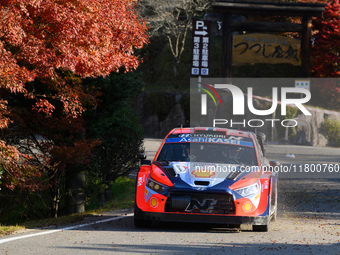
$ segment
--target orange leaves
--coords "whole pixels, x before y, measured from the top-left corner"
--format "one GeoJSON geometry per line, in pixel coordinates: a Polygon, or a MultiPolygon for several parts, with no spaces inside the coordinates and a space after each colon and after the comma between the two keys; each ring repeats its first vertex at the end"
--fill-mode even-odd
{"type": "Polygon", "coordinates": [[[28,158],[23,154],[19,152],[17,148],[6,144],[4,141],[0,140],[0,165],[1,169],[5,170],[3,180],[3,184],[8,188],[13,190],[14,188],[18,187],[23,190],[27,189],[28,190],[33,191],[40,190],[47,187],[46,185],[40,182],[39,179],[42,173],[40,169],[33,165],[27,163],[28,158]]]}
{"type": "Polygon", "coordinates": [[[47,114],[47,115],[51,115],[53,111],[56,108],[45,99],[39,99],[33,107],[33,109],[38,111],[39,112],[43,112],[47,114]]]}
{"type": "Polygon", "coordinates": [[[340,37],[339,33],[340,29],[340,7],[339,0],[331,0],[326,7],[322,18],[316,19],[313,24],[314,28],[317,32],[314,36],[316,38],[314,47],[312,53],[314,58],[313,61],[313,66],[314,72],[317,77],[339,77],[340,68],[338,64],[340,60],[340,37]]]}
{"type": "Polygon", "coordinates": [[[0,99],[0,129],[3,129],[7,127],[10,122],[9,115],[10,112],[8,111],[7,106],[7,101],[3,100],[0,99]]]}
{"type": "MultiPolygon", "coordinates": [[[[118,70],[123,65],[129,70],[137,67],[139,63],[138,57],[133,55],[133,49],[143,47],[148,41],[145,24],[138,18],[134,8],[136,3],[129,0],[85,0],[77,1],[61,0],[57,1],[51,0],[12,0],[11,2],[7,1],[0,4],[0,68],[0,88],[10,89],[13,93],[20,92],[30,93],[25,91],[24,84],[36,77],[42,77],[47,80],[58,80],[58,75],[54,70],[58,69],[69,70],[82,77],[107,76],[110,72],[118,70]]],[[[45,101],[39,101],[34,108],[51,111],[45,101]]],[[[72,105],[68,99],[69,103],[64,103],[65,112],[76,113],[71,109],[66,109],[72,105]]],[[[77,114],[82,112],[77,110],[77,114]]]]}

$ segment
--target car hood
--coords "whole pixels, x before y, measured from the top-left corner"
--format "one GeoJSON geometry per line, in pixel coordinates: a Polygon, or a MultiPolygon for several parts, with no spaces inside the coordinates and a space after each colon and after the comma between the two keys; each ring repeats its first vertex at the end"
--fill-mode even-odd
{"type": "MultiPolygon", "coordinates": [[[[203,188],[210,188],[215,186],[227,180],[228,180],[229,184],[230,185],[236,182],[242,178],[250,172],[243,169],[242,165],[236,164],[222,164],[218,163],[198,162],[157,162],[153,164],[160,169],[168,175],[173,182],[179,181],[184,182],[194,188],[202,187],[203,188]]],[[[254,167],[253,170],[257,170],[254,167]]]]}

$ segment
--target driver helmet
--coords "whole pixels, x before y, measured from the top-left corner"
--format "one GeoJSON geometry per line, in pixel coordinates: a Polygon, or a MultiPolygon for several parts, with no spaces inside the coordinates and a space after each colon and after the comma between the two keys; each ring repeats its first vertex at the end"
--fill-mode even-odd
{"type": "Polygon", "coordinates": [[[241,148],[239,147],[234,147],[234,146],[230,149],[229,150],[229,159],[235,159],[235,160],[240,158],[241,150],[241,148]]]}
{"type": "Polygon", "coordinates": [[[188,145],[183,146],[182,156],[187,160],[185,161],[189,161],[193,160],[195,154],[195,150],[191,148],[190,144],[186,144],[188,145]]]}

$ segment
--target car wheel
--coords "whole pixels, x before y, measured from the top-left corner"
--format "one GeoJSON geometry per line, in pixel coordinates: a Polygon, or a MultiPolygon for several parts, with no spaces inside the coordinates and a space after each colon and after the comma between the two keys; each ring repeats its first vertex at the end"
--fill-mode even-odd
{"type": "Polygon", "coordinates": [[[274,207],[273,210],[273,211],[270,218],[271,222],[275,222],[276,221],[277,213],[277,202],[276,202],[274,207]]]}
{"type": "Polygon", "coordinates": [[[273,196],[272,198],[273,202],[271,206],[272,207],[271,210],[271,221],[274,222],[276,221],[277,213],[277,193],[278,195],[277,188],[277,184],[276,184],[273,190],[273,196]]]}
{"type": "Polygon", "coordinates": [[[274,204],[272,205],[272,209],[270,217],[270,219],[273,223],[274,222],[276,221],[277,209],[277,192],[275,192],[274,196],[273,200],[274,198],[274,204]]]}
{"type": "Polygon", "coordinates": [[[269,228],[269,224],[267,225],[253,225],[252,227],[253,231],[260,232],[268,232],[269,228]]]}

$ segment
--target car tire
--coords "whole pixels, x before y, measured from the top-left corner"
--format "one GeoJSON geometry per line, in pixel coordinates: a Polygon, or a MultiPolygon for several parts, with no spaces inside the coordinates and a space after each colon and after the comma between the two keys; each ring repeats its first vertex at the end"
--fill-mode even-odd
{"type": "Polygon", "coordinates": [[[270,198],[274,200],[274,201],[272,205],[270,206],[272,207],[271,210],[271,215],[270,219],[273,223],[274,222],[276,221],[277,213],[277,206],[278,208],[277,200],[277,196],[278,192],[276,191],[278,191],[277,182],[275,186],[276,187],[274,187],[272,196],[274,197],[270,198]]]}
{"type": "Polygon", "coordinates": [[[271,222],[275,222],[276,221],[277,213],[276,208],[275,211],[272,213],[271,218],[271,222]]]}
{"type": "Polygon", "coordinates": [[[252,227],[253,231],[260,232],[268,232],[269,228],[269,224],[267,225],[253,225],[252,227]]]}

